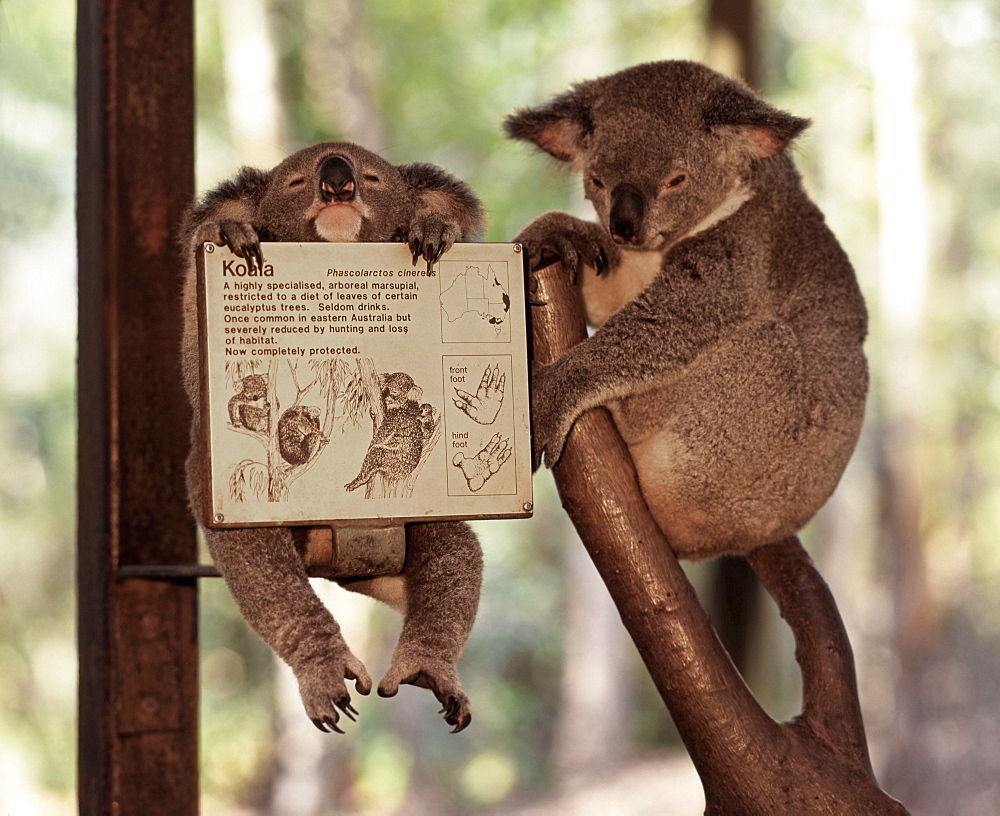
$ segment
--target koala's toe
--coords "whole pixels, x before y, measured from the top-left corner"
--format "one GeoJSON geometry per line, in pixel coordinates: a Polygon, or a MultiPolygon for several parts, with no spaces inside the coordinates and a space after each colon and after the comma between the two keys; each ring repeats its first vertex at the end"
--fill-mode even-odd
{"type": "Polygon", "coordinates": [[[410,684],[429,689],[443,706],[440,712],[447,723],[453,726],[452,733],[456,733],[468,726],[472,718],[470,702],[462,687],[455,664],[439,658],[415,655],[396,660],[381,681],[378,690],[379,696],[390,697],[396,695],[400,684],[410,684]]]}
{"type": "Polygon", "coordinates": [[[428,271],[453,244],[459,239],[461,232],[456,223],[440,215],[432,213],[417,217],[409,228],[408,244],[413,257],[414,265],[421,256],[427,261],[428,271]]]}
{"type": "Polygon", "coordinates": [[[194,240],[196,244],[208,242],[227,247],[236,255],[246,260],[251,268],[263,268],[263,257],[260,245],[260,238],[255,228],[248,222],[230,219],[221,219],[204,223],[199,229],[194,240]]]}
{"type": "Polygon", "coordinates": [[[373,682],[363,665],[352,655],[348,654],[346,658],[338,659],[296,672],[301,699],[307,715],[318,729],[324,732],[344,733],[339,726],[341,714],[354,721],[358,713],[351,703],[351,696],[344,679],[355,681],[356,690],[362,694],[369,694],[373,682]]]}

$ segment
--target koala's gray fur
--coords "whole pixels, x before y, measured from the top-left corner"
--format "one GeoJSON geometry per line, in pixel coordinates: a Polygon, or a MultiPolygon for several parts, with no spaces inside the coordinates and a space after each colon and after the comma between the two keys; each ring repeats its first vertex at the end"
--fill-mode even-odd
{"type": "MultiPolygon", "coordinates": [[[[189,213],[184,228],[184,325],[182,359],[185,386],[193,408],[192,449],[186,466],[191,506],[200,514],[206,506],[206,468],[201,410],[195,261],[196,249],[206,241],[228,246],[252,265],[262,265],[260,241],[406,241],[416,258],[423,256],[430,265],[455,242],[482,239],[483,217],[479,200],[465,184],[430,164],[394,165],[352,143],[329,142],[302,149],[269,171],[247,168],[209,192],[189,213]]],[[[205,529],[208,546],[245,619],[294,671],[306,712],[320,730],[338,729],[339,712],[354,715],[345,679],[354,680],[359,693],[368,694],[373,681],[344,641],[337,623],[310,586],[292,528],[205,529]]],[[[403,628],[389,668],[378,688],[380,696],[393,696],[402,682],[430,688],[443,705],[444,718],[458,732],[472,720],[469,704],[455,667],[475,619],[481,586],[482,556],[476,537],[464,522],[412,523],[407,529],[407,556],[402,576],[342,582],[346,587],[391,603],[404,613],[403,628]]]]}
{"type": "Polygon", "coordinates": [[[554,363],[534,370],[533,409],[536,456],[556,463],[575,418],[593,406],[608,406],[628,446],[649,508],[678,555],[695,558],[745,552],[797,532],[832,493],[855,446],[863,417],[869,374],[862,348],[867,329],[866,309],[850,263],[803,188],[786,147],[809,123],[765,104],[744,85],[696,63],[668,61],[641,65],[581,84],[541,106],[511,115],[504,124],[508,135],[531,142],[582,172],[585,192],[600,217],[596,225],[559,212],[542,215],[519,235],[535,267],[551,249],[576,273],[588,319],[598,330],[554,363]]]}

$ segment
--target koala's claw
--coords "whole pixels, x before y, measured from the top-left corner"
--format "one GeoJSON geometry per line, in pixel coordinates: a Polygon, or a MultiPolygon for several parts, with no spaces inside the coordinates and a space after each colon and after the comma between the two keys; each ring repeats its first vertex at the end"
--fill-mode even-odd
{"type": "Polygon", "coordinates": [[[415,266],[420,256],[426,260],[428,272],[432,271],[433,266],[461,235],[459,225],[436,213],[428,213],[415,218],[409,227],[408,244],[415,266]]]}
{"type": "MultiPolygon", "coordinates": [[[[345,732],[338,726],[338,716],[323,715],[322,718],[311,718],[314,725],[322,732],[326,733],[329,731],[342,734],[345,732]]],[[[337,700],[330,700],[348,719],[355,723],[359,713],[349,701],[337,700]]]]}
{"type": "Polygon", "coordinates": [[[354,722],[359,712],[353,707],[345,680],[354,680],[357,692],[363,695],[370,694],[372,681],[362,663],[349,652],[340,660],[327,661],[295,672],[299,683],[300,695],[308,717],[321,732],[344,733],[338,724],[342,714],[354,722]]]}
{"type": "Polygon", "coordinates": [[[422,248],[419,240],[411,239],[408,245],[412,255],[412,263],[415,267],[422,253],[422,248]]]}
{"type": "Polygon", "coordinates": [[[600,276],[617,263],[618,251],[606,235],[606,231],[596,223],[586,222],[562,212],[551,212],[543,215],[527,226],[514,240],[524,245],[529,261],[530,270],[535,271],[560,259],[575,283],[582,265],[594,267],[600,276]]]}
{"type": "Polygon", "coordinates": [[[378,686],[378,694],[383,697],[392,697],[397,693],[400,684],[409,684],[429,689],[442,705],[440,712],[448,724],[453,726],[451,733],[457,733],[471,724],[472,716],[470,702],[463,690],[455,665],[439,658],[413,656],[408,658],[396,659],[378,686]]]}
{"type": "Polygon", "coordinates": [[[251,270],[253,270],[254,266],[259,270],[263,270],[264,260],[261,247],[259,241],[248,248],[246,258],[251,270]]]}
{"type": "Polygon", "coordinates": [[[346,733],[341,729],[340,729],[335,720],[328,716],[324,716],[322,719],[312,718],[313,723],[317,729],[324,733],[328,733],[330,731],[341,734],[346,733]]]}
{"type": "Polygon", "coordinates": [[[604,249],[600,248],[595,259],[595,268],[597,276],[601,276],[606,272],[609,265],[609,261],[606,253],[604,249]]]}
{"type": "Polygon", "coordinates": [[[235,255],[246,260],[251,271],[255,269],[262,269],[264,260],[260,244],[260,238],[254,226],[249,222],[231,219],[219,219],[206,222],[200,226],[194,240],[195,246],[208,242],[229,248],[235,255]]]}

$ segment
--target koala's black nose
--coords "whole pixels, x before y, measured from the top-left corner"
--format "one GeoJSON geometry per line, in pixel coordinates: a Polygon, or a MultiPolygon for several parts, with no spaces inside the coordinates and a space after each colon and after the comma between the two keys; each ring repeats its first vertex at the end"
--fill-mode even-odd
{"type": "Polygon", "coordinates": [[[634,243],[640,233],[644,216],[644,199],[640,192],[627,185],[621,185],[612,192],[609,219],[609,228],[615,242],[619,244],[634,243]]]}
{"type": "Polygon", "coordinates": [[[318,171],[320,195],[325,202],[349,202],[354,198],[356,185],[353,167],[347,159],[339,155],[332,155],[325,159],[321,164],[318,171]]]}

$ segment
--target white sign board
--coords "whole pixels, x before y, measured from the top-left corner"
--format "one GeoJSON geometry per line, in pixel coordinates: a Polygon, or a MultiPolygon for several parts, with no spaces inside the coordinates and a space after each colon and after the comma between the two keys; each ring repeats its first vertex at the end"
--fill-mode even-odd
{"type": "Polygon", "coordinates": [[[264,268],[254,269],[226,249],[206,243],[199,252],[199,299],[204,393],[211,490],[207,521],[213,526],[300,525],[346,520],[414,520],[530,516],[532,501],[526,315],[521,247],[513,244],[457,244],[429,270],[422,258],[415,265],[405,244],[263,243],[264,268]]]}

